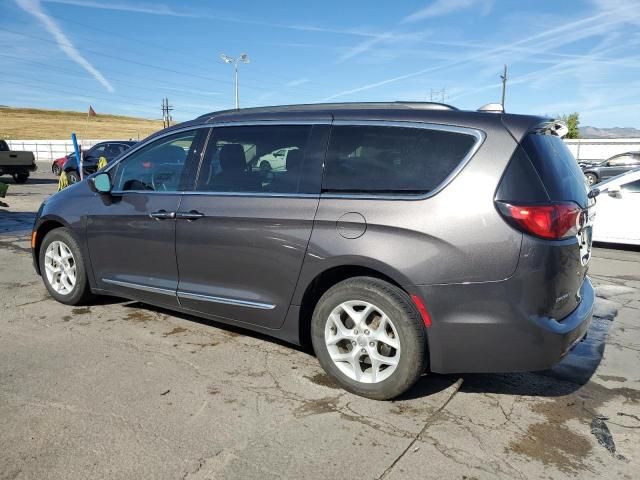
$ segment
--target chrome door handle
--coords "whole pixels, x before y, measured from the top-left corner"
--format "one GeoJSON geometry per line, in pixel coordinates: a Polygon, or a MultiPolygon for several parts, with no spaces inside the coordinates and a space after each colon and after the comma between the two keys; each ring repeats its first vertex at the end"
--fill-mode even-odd
{"type": "Polygon", "coordinates": [[[160,220],[165,219],[172,219],[176,218],[176,212],[167,212],[166,210],[162,209],[161,210],[154,212],[149,215],[152,218],[160,220]]]}
{"type": "Polygon", "coordinates": [[[195,210],[192,210],[188,212],[179,212],[176,214],[176,218],[181,219],[192,220],[196,220],[205,216],[206,215],[202,213],[195,210]]]}

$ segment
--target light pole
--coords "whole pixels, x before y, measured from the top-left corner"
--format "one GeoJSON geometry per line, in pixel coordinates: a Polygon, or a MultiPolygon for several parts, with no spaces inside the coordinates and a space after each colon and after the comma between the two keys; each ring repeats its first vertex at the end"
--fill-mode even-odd
{"type": "Polygon", "coordinates": [[[230,57],[223,53],[220,56],[225,63],[234,65],[234,72],[235,94],[235,108],[239,110],[239,103],[238,80],[238,63],[241,62],[247,64],[249,63],[249,59],[246,53],[241,54],[240,56],[236,58],[230,57]]]}

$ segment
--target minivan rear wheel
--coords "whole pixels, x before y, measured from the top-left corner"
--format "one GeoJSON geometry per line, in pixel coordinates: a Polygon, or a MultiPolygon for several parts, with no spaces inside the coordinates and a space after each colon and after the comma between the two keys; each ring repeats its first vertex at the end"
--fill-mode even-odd
{"type": "Polygon", "coordinates": [[[91,296],[83,255],[76,240],[66,228],[58,228],[47,233],[42,242],[39,254],[39,261],[40,271],[46,288],[54,299],[68,305],[78,305],[86,302],[91,296]]]}
{"type": "Polygon", "coordinates": [[[426,369],[427,351],[425,328],[420,316],[407,293],[394,285],[379,279],[370,277],[354,277],[334,285],[318,301],[312,319],[311,332],[313,348],[321,365],[329,375],[348,391],[369,398],[383,400],[394,398],[409,389],[426,369]]]}

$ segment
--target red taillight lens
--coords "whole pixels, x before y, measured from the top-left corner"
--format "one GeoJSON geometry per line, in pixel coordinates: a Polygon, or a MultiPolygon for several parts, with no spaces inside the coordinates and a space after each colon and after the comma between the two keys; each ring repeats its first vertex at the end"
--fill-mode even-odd
{"type": "Polygon", "coordinates": [[[576,235],[583,226],[584,216],[580,207],[573,203],[569,203],[538,205],[517,205],[501,202],[497,202],[500,211],[514,226],[522,231],[542,238],[558,240],[576,235]]]}

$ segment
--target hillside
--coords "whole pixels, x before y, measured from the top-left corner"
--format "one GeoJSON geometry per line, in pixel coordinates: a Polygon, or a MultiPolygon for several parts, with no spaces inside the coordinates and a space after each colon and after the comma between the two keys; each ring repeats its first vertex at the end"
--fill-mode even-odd
{"type": "Polygon", "coordinates": [[[87,120],[87,112],[78,112],[24,108],[0,107],[0,138],[9,139],[69,139],[72,132],[76,132],[79,137],[89,139],[108,139],[112,138],[125,139],[141,139],[162,128],[162,121],[116,115],[100,114],[87,120]]]}
{"type": "Polygon", "coordinates": [[[597,128],[597,127],[586,126],[579,128],[581,138],[640,138],[640,130],[630,127],[597,128]]]}

